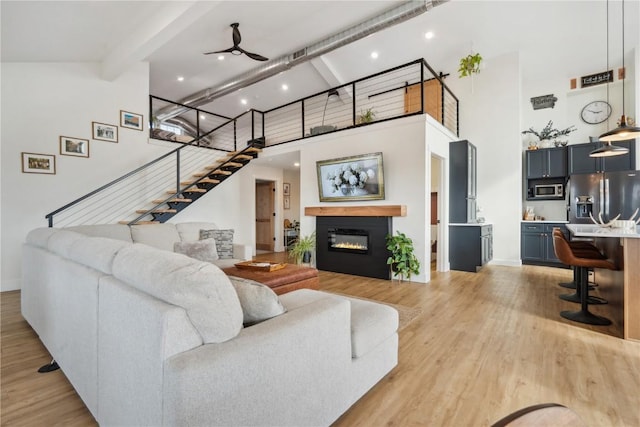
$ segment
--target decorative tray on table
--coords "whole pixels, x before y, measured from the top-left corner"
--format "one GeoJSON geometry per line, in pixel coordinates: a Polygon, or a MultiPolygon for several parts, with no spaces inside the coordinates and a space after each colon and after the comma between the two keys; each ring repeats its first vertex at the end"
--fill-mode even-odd
{"type": "Polygon", "coordinates": [[[286,267],[287,263],[277,263],[265,261],[264,262],[258,261],[245,261],[238,263],[234,264],[237,268],[241,269],[245,269],[257,271],[262,271],[269,272],[279,270],[286,267]]]}

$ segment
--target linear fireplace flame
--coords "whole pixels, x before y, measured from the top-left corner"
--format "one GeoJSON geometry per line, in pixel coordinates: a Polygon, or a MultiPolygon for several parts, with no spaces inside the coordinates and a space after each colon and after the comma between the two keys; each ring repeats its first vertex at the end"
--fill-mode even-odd
{"type": "Polygon", "coordinates": [[[328,247],[329,251],[336,251],[356,253],[364,254],[368,253],[369,239],[369,234],[366,230],[356,229],[329,228],[328,231],[328,247]]]}
{"type": "Polygon", "coordinates": [[[333,248],[347,249],[354,250],[367,250],[367,246],[357,243],[345,242],[344,242],[332,245],[333,248]]]}

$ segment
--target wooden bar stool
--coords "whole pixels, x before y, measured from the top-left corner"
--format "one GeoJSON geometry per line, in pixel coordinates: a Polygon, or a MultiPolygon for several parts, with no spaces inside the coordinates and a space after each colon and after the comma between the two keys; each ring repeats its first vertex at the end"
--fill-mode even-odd
{"type": "MultiPolygon", "coordinates": [[[[575,255],[582,258],[595,259],[606,259],[606,257],[593,245],[587,242],[581,241],[572,242],[568,240],[559,228],[553,228],[553,236],[563,239],[569,246],[575,255]]],[[[576,289],[576,292],[572,294],[566,294],[560,295],[560,299],[571,302],[577,303],[581,303],[581,289],[577,285],[580,281],[579,277],[580,272],[578,268],[574,266],[573,269],[575,287],[565,286],[566,287],[576,289]]],[[[587,295],[587,304],[605,304],[608,302],[601,298],[587,295]]],[[[586,270],[587,278],[587,286],[588,290],[593,289],[593,287],[589,287],[588,278],[588,273],[589,269],[586,270]]]]}
{"type": "Polygon", "coordinates": [[[590,252],[585,252],[573,251],[565,237],[554,233],[553,238],[555,254],[560,261],[567,265],[573,266],[578,269],[577,275],[580,294],[581,311],[563,311],[559,314],[564,318],[574,321],[594,325],[607,325],[612,324],[610,320],[606,318],[592,314],[588,309],[588,268],[604,268],[612,270],[616,269],[615,265],[607,260],[602,258],[602,254],[597,258],[588,258],[590,252]]]}

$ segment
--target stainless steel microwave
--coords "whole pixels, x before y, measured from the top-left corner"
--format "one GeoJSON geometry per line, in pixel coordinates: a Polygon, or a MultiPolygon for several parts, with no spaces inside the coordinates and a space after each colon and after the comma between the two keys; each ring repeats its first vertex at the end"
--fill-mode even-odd
{"type": "Polygon", "coordinates": [[[535,185],[533,189],[533,198],[539,198],[558,197],[560,198],[564,196],[564,184],[543,184],[541,185],[535,185]]]}

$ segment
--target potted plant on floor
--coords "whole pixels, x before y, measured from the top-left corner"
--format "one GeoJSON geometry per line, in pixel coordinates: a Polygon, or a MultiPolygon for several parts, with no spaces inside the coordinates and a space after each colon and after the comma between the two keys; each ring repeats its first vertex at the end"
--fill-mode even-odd
{"type": "Polygon", "coordinates": [[[289,251],[289,257],[294,259],[297,264],[304,263],[309,263],[311,260],[311,256],[312,252],[315,248],[316,244],[316,235],[314,231],[311,235],[298,238],[289,251]]]}
{"type": "Polygon", "coordinates": [[[418,275],[420,267],[419,261],[415,255],[412,239],[408,237],[403,233],[398,230],[396,235],[388,234],[386,237],[386,248],[391,252],[391,256],[387,260],[387,264],[390,265],[394,276],[399,277],[399,281],[410,278],[412,274],[418,275]]]}

